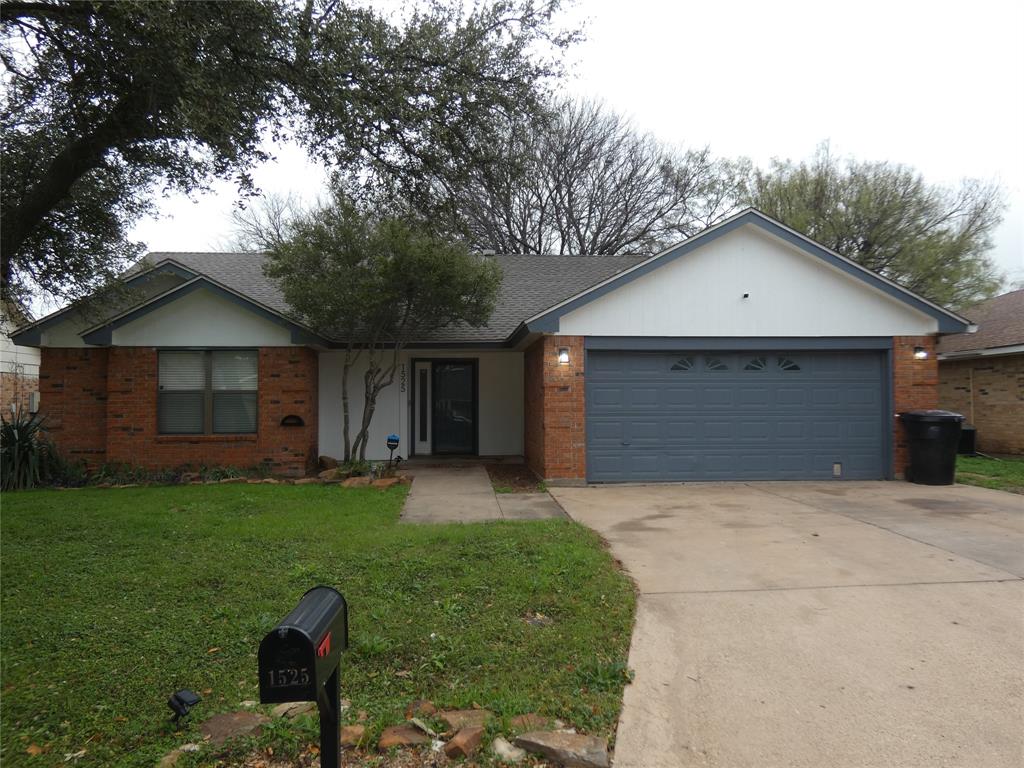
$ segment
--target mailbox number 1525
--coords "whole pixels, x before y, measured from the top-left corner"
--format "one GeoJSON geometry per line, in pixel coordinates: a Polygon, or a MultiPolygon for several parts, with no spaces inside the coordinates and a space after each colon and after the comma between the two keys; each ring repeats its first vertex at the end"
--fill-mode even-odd
{"type": "Polygon", "coordinates": [[[285,668],[281,669],[272,669],[268,671],[271,687],[285,687],[301,685],[307,685],[310,681],[310,676],[308,668],[285,668]]]}

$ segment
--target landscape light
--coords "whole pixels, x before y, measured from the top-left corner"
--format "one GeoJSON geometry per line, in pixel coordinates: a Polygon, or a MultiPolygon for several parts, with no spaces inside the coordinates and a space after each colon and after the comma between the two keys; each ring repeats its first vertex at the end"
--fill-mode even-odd
{"type": "Polygon", "coordinates": [[[918,360],[923,360],[927,359],[929,355],[927,350],[921,346],[916,346],[913,352],[914,358],[918,360]]]}
{"type": "Polygon", "coordinates": [[[570,361],[568,348],[558,348],[558,360],[559,364],[563,365],[567,365],[570,361]]]}
{"type": "Polygon", "coordinates": [[[180,719],[188,715],[190,710],[201,701],[201,697],[194,692],[188,689],[182,689],[172,694],[168,701],[168,705],[174,713],[173,721],[177,724],[180,719]]]}

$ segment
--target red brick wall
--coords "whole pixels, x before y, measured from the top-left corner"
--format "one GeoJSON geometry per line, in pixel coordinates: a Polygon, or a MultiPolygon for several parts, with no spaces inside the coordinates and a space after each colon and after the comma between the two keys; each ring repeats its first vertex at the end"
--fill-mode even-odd
{"type": "MultiPolygon", "coordinates": [[[[53,435],[60,449],[75,457],[83,445],[103,444],[106,453],[96,461],[122,462],[150,469],[179,467],[189,465],[250,467],[265,463],[274,474],[300,476],[314,468],[317,455],[317,405],[318,361],[317,352],[303,348],[263,348],[259,349],[258,428],[256,435],[206,435],[174,436],[157,434],[158,354],[154,347],[113,347],[94,361],[95,374],[105,380],[103,413],[93,415],[92,434],[76,425],[53,435]],[[303,427],[281,427],[281,419],[288,415],[299,415],[305,423],[303,427]]],[[[43,410],[58,407],[66,411],[73,406],[65,385],[62,397],[43,396],[43,410]]],[[[73,350],[43,349],[43,371],[48,370],[47,360],[58,359],[54,352],[77,352],[73,350]]]]}
{"type": "Polygon", "coordinates": [[[584,345],[582,336],[545,336],[534,343],[524,354],[525,435],[524,440],[527,463],[542,478],[552,480],[584,480],[586,475],[585,464],[585,418],[584,345]],[[570,357],[569,365],[560,365],[557,358],[558,348],[568,348],[570,357]]]}
{"type": "Polygon", "coordinates": [[[107,349],[46,348],[41,350],[39,385],[40,389],[40,412],[46,415],[45,427],[51,438],[71,461],[83,460],[91,467],[96,467],[106,460],[107,349]]]}
{"type": "MultiPolygon", "coordinates": [[[[903,411],[917,409],[934,409],[938,407],[938,365],[935,352],[935,338],[931,336],[909,337],[911,336],[893,337],[894,412],[899,413],[903,411]],[[926,360],[914,359],[914,349],[919,345],[929,352],[926,360]]],[[[903,477],[908,462],[907,447],[904,430],[898,418],[894,419],[894,471],[898,477],[903,477]]]]}
{"type": "Polygon", "coordinates": [[[939,362],[939,407],[964,414],[968,422],[977,428],[977,449],[989,453],[1024,454],[1024,354],[995,357],[982,357],[964,360],[948,360],[939,362]]]}

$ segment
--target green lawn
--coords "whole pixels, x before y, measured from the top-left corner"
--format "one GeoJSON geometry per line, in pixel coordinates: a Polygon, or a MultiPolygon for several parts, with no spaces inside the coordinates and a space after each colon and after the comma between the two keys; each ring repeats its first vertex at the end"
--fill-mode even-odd
{"type": "Polygon", "coordinates": [[[956,482],[1024,494],[1024,457],[993,459],[979,457],[957,456],[956,482]]]}
{"type": "MultiPolygon", "coordinates": [[[[561,718],[581,730],[611,735],[618,715],[634,606],[633,589],[590,530],[566,521],[432,526],[397,525],[405,488],[341,490],[338,486],[239,485],[19,492],[2,498],[2,694],[0,716],[3,765],[65,765],[65,756],[85,750],[75,766],[152,765],[182,742],[199,740],[198,722],[215,712],[238,710],[240,701],[258,698],[255,651],[261,638],[313,584],[326,583],[343,591],[350,604],[351,648],[343,659],[343,695],[354,703],[347,717],[365,709],[372,732],[401,720],[405,703],[421,696],[451,707],[485,706],[505,718],[531,710],[561,718]],[[174,734],[168,726],[167,695],[185,686],[205,697],[182,733],[174,734]],[[535,611],[553,618],[553,624],[535,627],[522,619],[535,611]]],[[[276,721],[260,740],[278,756],[293,756],[318,737],[313,718],[291,723],[276,721]]],[[[236,764],[247,745],[186,756],[177,765],[236,764]]]]}

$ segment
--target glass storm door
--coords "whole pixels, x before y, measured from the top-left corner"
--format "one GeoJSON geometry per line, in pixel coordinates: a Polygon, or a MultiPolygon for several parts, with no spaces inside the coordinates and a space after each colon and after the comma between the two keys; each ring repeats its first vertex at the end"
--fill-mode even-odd
{"type": "Polygon", "coordinates": [[[440,454],[474,454],[476,450],[475,366],[471,361],[463,362],[434,362],[432,366],[432,432],[433,452],[440,454]]]}

